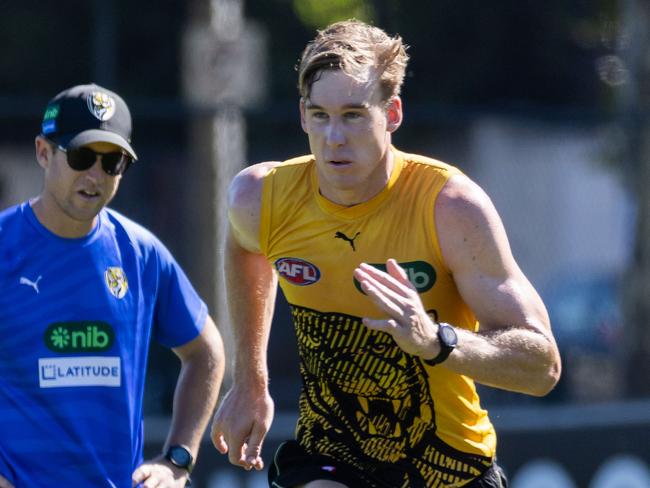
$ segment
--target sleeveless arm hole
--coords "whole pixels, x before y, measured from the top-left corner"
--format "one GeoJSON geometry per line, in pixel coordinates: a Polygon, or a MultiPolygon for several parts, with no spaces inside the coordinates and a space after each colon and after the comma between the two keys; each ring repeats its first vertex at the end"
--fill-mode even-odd
{"type": "Polygon", "coordinates": [[[275,173],[275,169],[272,169],[264,178],[260,203],[259,245],[262,255],[268,256],[269,251],[270,231],[271,227],[273,191],[273,177],[275,173]]]}

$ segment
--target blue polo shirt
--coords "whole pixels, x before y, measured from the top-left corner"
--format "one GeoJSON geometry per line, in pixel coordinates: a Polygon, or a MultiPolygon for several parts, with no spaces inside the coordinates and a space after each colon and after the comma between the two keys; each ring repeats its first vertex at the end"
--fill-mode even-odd
{"type": "Polygon", "coordinates": [[[66,239],[54,235],[39,223],[29,203],[24,203],[0,212],[0,473],[18,488],[63,486],[88,487],[131,487],[131,473],[142,461],[143,433],[142,403],[150,338],[170,348],[182,345],[197,337],[206,321],[207,309],[170,253],[149,231],[110,209],[101,210],[96,227],[84,238],[66,239]]]}

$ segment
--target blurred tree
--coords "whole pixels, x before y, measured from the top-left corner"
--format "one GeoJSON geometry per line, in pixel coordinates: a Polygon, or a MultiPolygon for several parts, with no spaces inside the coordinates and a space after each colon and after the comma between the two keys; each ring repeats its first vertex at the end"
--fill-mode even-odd
{"type": "Polygon", "coordinates": [[[319,0],[293,0],[293,7],[298,16],[304,24],[316,28],[320,28],[333,22],[353,18],[369,22],[374,21],[374,10],[371,2],[364,0],[330,0],[326,2],[319,0]]]}

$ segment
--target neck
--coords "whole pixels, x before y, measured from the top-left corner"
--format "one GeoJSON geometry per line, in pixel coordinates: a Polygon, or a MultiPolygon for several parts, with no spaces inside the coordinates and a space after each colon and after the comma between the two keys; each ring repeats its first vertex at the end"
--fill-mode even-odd
{"type": "Polygon", "coordinates": [[[64,238],[80,238],[88,235],[95,226],[97,219],[96,215],[91,221],[83,221],[74,219],[66,215],[62,209],[53,209],[52,204],[48,205],[43,195],[33,199],[29,202],[37,219],[44,227],[57,236],[64,238]]]}

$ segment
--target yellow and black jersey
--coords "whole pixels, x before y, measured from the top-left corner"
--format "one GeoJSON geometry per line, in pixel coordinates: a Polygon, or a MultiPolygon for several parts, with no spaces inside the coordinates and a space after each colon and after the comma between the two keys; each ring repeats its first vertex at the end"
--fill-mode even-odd
{"type": "Polygon", "coordinates": [[[444,365],[428,366],[422,360],[401,350],[388,334],[367,329],[361,322],[361,317],[381,317],[381,313],[353,279],[353,270],[363,261],[385,270],[386,259],[395,258],[405,269],[432,318],[474,331],[479,327],[475,316],[463,301],[442,258],[435,225],[435,199],[446,181],[460,170],[435,160],[394,150],[395,163],[388,185],[371,200],[351,207],[338,206],[320,195],[313,156],[304,156],[281,163],[265,177],[262,196],[260,238],[261,249],[279,275],[280,285],[289,303],[297,336],[303,385],[297,434],[298,441],[309,452],[333,456],[366,471],[389,465],[403,473],[403,486],[460,486],[489,467],[496,449],[496,435],[485,410],[481,408],[473,380],[447,370],[444,365]]]}

